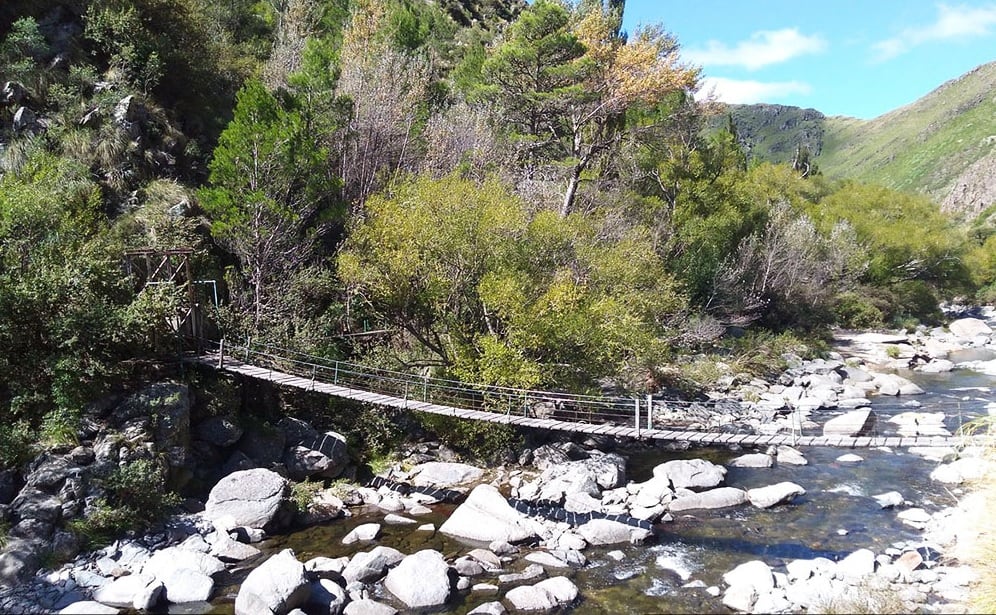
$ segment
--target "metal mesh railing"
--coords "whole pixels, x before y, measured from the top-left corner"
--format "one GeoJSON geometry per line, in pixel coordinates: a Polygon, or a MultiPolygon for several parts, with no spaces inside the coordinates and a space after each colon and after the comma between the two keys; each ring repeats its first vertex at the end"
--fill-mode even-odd
{"type": "MultiPolygon", "coordinates": [[[[450,379],[432,377],[358,364],[346,361],[330,360],[288,349],[251,341],[245,344],[207,341],[202,347],[219,356],[220,361],[230,358],[262,368],[336,386],[399,398],[411,402],[421,402],[462,409],[583,423],[616,423],[620,425],[647,425],[653,422],[648,415],[648,400],[637,397],[590,395],[535,390],[469,383],[450,379]]],[[[672,402],[677,406],[692,402],[672,402]]],[[[661,406],[658,399],[653,405],[661,406]]]]}
{"type": "MultiPolygon", "coordinates": [[[[302,378],[310,379],[312,387],[320,383],[402,399],[415,410],[420,402],[444,407],[577,423],[608,424],[650,429],[663,427],[654,418],[664,419],[669,410],[707,409],[716,410],[718,405],[742,405],[735,400],[689,401],[652,399],[648,396],[594,395],[545,391],[469,383],[456,380],[426,376],[325,358],[250,340],[243,344],[199,340],[199,347],[216,356],[219,362],[232,359],[257,367],[302,378]]],[[[963,416],[966,407],[981,405],[985,400],[949,397],[945,399],[934,399],[924,411],[941,410],[958,418],[954,431],[960,431],[977,416],[976,411],[963,416]]],[[[884,403],[880,400],[871,405],[878,412],[918,411],[917,407],[898,401],[884,403]]],[[[668,429],[683,429],[677,425],[670,425],[668,429]]],[[[873,435],[878,435],[878,425],[873,435]]]]}

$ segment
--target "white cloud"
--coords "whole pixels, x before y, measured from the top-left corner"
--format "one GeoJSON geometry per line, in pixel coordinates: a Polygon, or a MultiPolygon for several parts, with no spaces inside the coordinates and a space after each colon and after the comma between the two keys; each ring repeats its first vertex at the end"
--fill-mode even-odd
{"type": "Polygon", "coordinates": [[[717,101],[733,104],[749,104],[763,102],[772,102],[782,97],[794,94],[806,95],[812,93],[812,88],[808,83],[796,81],[782,82],[762,82],[750,80],[738,80],[719,77],[704,77],[701,81],[701,86],[697,94],[698,98],[714,97],[717,101]]]}
{"type": "Polygon", "coordinates": [[[735,46],[731,47],[720,41],[712,40],[707,43],[704,49],[690,49],[682,52],[683,58],[694,64],[705,66],[741,66],[750,70],[754,70],[770,65],[780,63],[801,55],[822,52],[826,47],[826,42],[818,35],[809,36],[801,34],[795,27],[771,31],[759,31],[752,34],[749,39],[738,42],[735,46]]]}
{"type": "Polygon", "coordinates": [[[937,19],[929,25],[904,29],[898,36],[880,41],[873,45],[877,60],[882,61],[890,59],[908,51],[914,47],[927,42],[989,35],[993,26],[996,25],[996,4],[977,7],[962,5],[952,6],[940,3],[937,7],[937,19]]]}

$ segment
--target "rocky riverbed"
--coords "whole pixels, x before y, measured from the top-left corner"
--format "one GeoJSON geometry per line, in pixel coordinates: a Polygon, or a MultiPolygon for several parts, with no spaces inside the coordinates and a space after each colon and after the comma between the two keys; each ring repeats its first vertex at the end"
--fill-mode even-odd
{"type": "MultiPolygon", "coordinates": [[[[807,452],[789,447],[736,451],[722,464],[688,451],[655,465],[637,481],[628,465],[629,449],[595,439],[554,442],[522,453],[519,462],[488,470],[454,462],[452,453],[435,443],[421,443],[408,457],[421,463],[395,466],[371,487],[338,485],[316,492],[307,511],[294,510],[290,479],[339,475],[348,461],[342,437],[288,419],[277,433],[251,435],[218,415],[190,424],[185,386],[164,382],[109,406],[99,413],[110,430],[96,430],[91,444],[34,460],[20,485],[12,478],[4,512],[13,525],[0,561],[2,611],[88,613],[181,608],[186,612],[375,613],[436,611],[494,613],[510,610],[586,610],[585,571],[661,545],[661,531],[703,511],[776,510],[805,505],[807,486],[788,479],[751,487],[727,484],[727,476],[747,468],[792,468],[809,464],[807,452]],[[147,535],[119,540],[103,549],[76,555],[65,521],[85,515],[100,486],[88,479],[104,464],[118,463],[141,450],[172,451],[179,468],[214,485],[206,501],[147,535]],[[272,548],[276,538],[301,525],[345,524],[364,516],[324,554],[272,548]],[[157,407],[171,422],[142,420],[139,401],[157,407]],[[54,570],[37,569],[55,549],[70,562],[54,570]],[[381,543],[384,535],[405,535],[405,551],[381,543]]],[[[746,424],[760,433],[863,433],[870,429],[900,434],[940,434],[957,426],[919,401],[925,390],[899,374],[963,369],[988,374],[989,359],[953,360],[964,350],[995,351],[989,313],[954,320],[947,328],[906,333],[842,334],[837,353],[817,361],[793,360],[791,368],[773,383],[731,374],[715,393],[743,401],[706,414],[701,407],[660,404],[657,421],[682,420],[710,429],[746,424]],[[886,398],[907,406],[878,423],[874,407],[886,398]]],[[[916,537],[824,557],[762,558],[742,562],[709,581],[678,566],[668,572],[681,580],[675,591],[698,592],[709,609],[763,612],[885,610],[961,612],[974,573],[945,556],[966,529],[958,521],[976,500],[965,495],[955,507],[921,506],[915,494],[885,491],[867,496],[916,537]]],[[[987,466],[981,450],[956,447],[903,452],[932,465],[931,479],[956,493],[987,466]]],[[[861,464],[859,452],[840,451],[836,464],[861,464]]]]}

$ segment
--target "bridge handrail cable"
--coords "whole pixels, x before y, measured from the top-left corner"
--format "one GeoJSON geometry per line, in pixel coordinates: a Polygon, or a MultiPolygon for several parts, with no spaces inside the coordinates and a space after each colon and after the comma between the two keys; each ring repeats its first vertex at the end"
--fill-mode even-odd
{"type": "MultiPolygon", "coordinates": [[[[581,422],[632,421],[634,397],[614,397],[557,392],[468,383],[450,379],[425,376],[320,357],[297,351],[250,340],[248,345],[225,342],[224,351],[226,356],[279,369],[303,377],[316,379],[321,372],[332,376],[330,383],[345,386],[351,384],[361,390],[432,403],[443,403],[454,407],[479,410],[530,413],[537,405],[548,404],[547,412],[557,411],[581,422]]],[[[203,345],[221,350],[220,342],[207,342],[203,345]]]]}
{"type": "MultiPolygon", "coordinates": [[[[293,368],[296,376],[317,379],[319,372],[331,372],[333,383],[342,386],[351,384],[356,388],[370,392],[437,404],[441,403],[460,408],[494,410],[496,406],[504,406],[506,414],[514,408],[518,412],[527,413],[538,405],[546,404],[557,410],[573,415],[575,419],[602,422],[613,420],[631,422],[633,418],[633,403],[640,403],[639,397],[619,395],[615,396],[582,394],[470,383],[452,379],[420,375],[378,367],[331,359],[250,339],[246,344],[233,344],[225,340],[224,345],[225,354],[248,362],[252,358],[273,368],[277,366],[286,372],[293,368]],[[592,415],[598,413],[597,419],[592,415]]],[[[731,399],[725,400],[691,401],[680,400],[654,401],[655,405],[667,407],[713,406],[720,401],[740,403],[731,399]]],[[[963,407],[965,399],[932,400],[932,405],[963,407]]],[[[901,408],[913,411],[917,409],[903,404],[879,404],[875,406],[881,409],[901,408]]],[[[203,345],[221,351],[221,342],[202,340],[203,345]]]]}

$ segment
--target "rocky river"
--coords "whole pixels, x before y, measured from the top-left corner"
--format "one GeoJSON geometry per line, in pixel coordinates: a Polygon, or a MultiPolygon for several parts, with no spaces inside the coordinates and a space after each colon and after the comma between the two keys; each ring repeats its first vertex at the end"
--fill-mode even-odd
{"type": "MultiPolygon", "coordinates": [[[[86,497],[75,500],[66,485],[83,482],[89,467],[120,453],[97,443],[36,462],[5,511],[14,526],[0,559],[0,610],[7,612],[115,613],[120,612],[223,613],[496,613],[515,611],[590,613],[719,612],[963,612],[974,572],[953,558],[953,546],[971,530],[962,515],[978,502],[967,486],[988,467],[984,449],[965,446],[877,449],[694,447],[587,438],[554,440],[523,452],[517,462],[489,469],[460,463],[442,444],[424,441],[372,485],[338,485],[315,493],[307,512],[291,510],[289,477],[336,475],[345,456],[333,434],[321,434],[298,422],[286,425],[278,473],[251,454],[264,446],[242,447],[217,464],[218,477],[206,501],[147,535],[122,539],[98,551],[79,554],[55,570],[38,567],[44,560],[29,558],[31,547],[65,541],[59,521],[85,511],[86,497]]],[[[991,311],[985,311],[930,331],[839,334],[835,352],[817,361],[790,360],[791,368],[773,383],[731,374],[714,394],[742,401],[713,408],[660,406],[655,418],[711,430],[750,426],[756,433],[943,435],[990,413],[990,388],[996,375],[996,342],[991,311]]],[[[246,435],[217,420],[189,427],[195,439],[235,447],[246,435]]],[[[124,401],[108,413],[140,432],[124,401]]],[[[155,425],[143,428],[156,443],[155,425]]]]}

